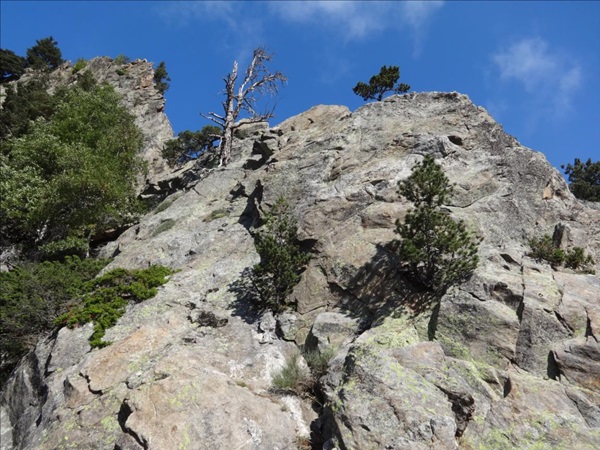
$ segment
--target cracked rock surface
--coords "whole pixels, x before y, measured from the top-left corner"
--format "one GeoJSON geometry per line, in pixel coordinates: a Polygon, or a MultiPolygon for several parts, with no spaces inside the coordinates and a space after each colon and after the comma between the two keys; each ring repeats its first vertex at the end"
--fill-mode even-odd
{"type": "Polygon", "coordinates": [[[352,111],[340,106],[317,106],[270,129],[256,124],[240,130],[229,167],[202,172],[196,184],[167,198],[165,207],[147,216],[103,249],[103,256],[116,256],[111,267],[138,268],[160,263],[179,270],[152,300],[133,306],[105,336],[114,344],[92,352],[86,345],[91,328],[63,330],[45,340],[20,365],[2,395],[2,450],[9,434],[15,449],[94,448],[118,449],[223,448],[283,449],[300,447],[311,434],[314,448],[363,449],[600,448],[600,281],[597,276],[554,268],[527,257],[529,239],[560,229],[564,247],[580,246],[600,262],[600,208],[575,200],[558,171],[550,166],[542,155],[524,147],[465,96],[455,93],[420,93],[392,97],[352,111]],[[447,213],[466,222],[481,238],[479,266],[470,280],[439,297],[419,291],[397,272],[395,223],[412,206],[398,196],[397,185],[427,153],[434,156],[456,188],[447,213]],[[298,222],[301,245],[314,256],[292,295],[298,311],[281,318],[254,312],[239,284],[243,272],[259,261],[250,233],[279,196],[285,196],[298,222]],[[306,338],[314,349],[335,348],[336,352],[322,380],[322,407],[311,408],[310,400],[271,393],[271,377],[306,338]],[[156,229],[168,220],[172,227],[157,234],[156,229]]]}

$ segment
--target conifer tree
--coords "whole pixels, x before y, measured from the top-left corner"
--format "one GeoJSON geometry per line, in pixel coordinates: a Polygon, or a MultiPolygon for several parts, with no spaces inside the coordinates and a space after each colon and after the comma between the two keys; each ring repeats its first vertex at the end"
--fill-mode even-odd
{"type": "Polygon", "coordinates": [[[261,258],[260,263],[254,266],[251,277],[252,286],[259,298],[261,305],[275,312],[280,312],[289,306],[287,299],[293,288],[299,281],[301,272],[310,259],[309,255],[301,251],[297,241],[297,223],[290,212],[290,208],[284,198],[280,197],[267,215],[264,228],[258,231],[255,237],[255,246],[261,258]]]}
{"type": "Polygon", "coordinates": [[[452,285],[463,281],[469,277],[478,264],[478,241],[467,229],[463,221],[455,221],[447,214],[441,211],[440,207],[448,200],[453,190],[441,167],[434,160],[433,156],[427,155],[422,162],[416,165],[408,179],[399,182],[399,193],[414,204],[415,209],[409,211],[403,222],[397,221],[397,231],[402,239],[399,249],[399,254],[410,274],[415,281],[430,289],[443,291],[452,285]]]}
{"type": "Polygon", "coordinates": [[[592,162],[591,158],[584,163],[576,157],[574,164],[561,165],[569,179],[569,188],[576,198],[591,201],[600,202],[600,161],[592,162]]]}
{"type": "Polygon", "coordinates": [[[381,101],[384,94],[388,92],[401,93],[407,92],[410,88],[410,86],[404,83],[396,84],[400,76],[399,67],[397,66],[382,66],[379,74],[372,76],[368,84],[359,81],[352,91],[357,95],[361,96],[365,101],[370,100],[374,100],[381,101]]]}
{"type": "Polygon", "coordinates": [[[58,47],[57,41],[51,36],[36,41],[36,45],[28,49],[27,50],[27,64],[35,69],[42,70],[54,70],[61,64],[64,62],[61,51],[58,47]]]}
{"type": "Polygon", "coordinates": [[[165,61],[161,61],[155,70],[153,79],[155,84],[156,89],[162,94],[169,89],[170,85],[168,82],[171,80],[166,69],[165,61]]]}

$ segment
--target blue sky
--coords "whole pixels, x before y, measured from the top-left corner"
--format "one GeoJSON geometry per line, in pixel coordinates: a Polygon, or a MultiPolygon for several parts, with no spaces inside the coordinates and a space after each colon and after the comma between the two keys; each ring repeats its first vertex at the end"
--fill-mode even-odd
{"type": "Polygon", "coordinates": [[[526,146],[544,153],[555,168],[576,158],[600,160],[600,2],[441,2],[352,2],[332,1],[310,2],[291,1],[285,2],[61,2],[53,1],[35,2],[1,1],[1,46],[22,55],[40,38],[53,35],[67,60],[122,54],[155,62],[165,61],[171,80],[166,111],[175,131],[201,129],[207,122],[198,113],[220,110],[222,83],[234,60],[247,64],[255,47],[264,46],[276,55],[269,66],[284,73],[289,79],[277,98],[274,125],[317,104],[342,104],[353,110],[365,103],[351,92],[357,81],[366,81],[384,65],[400,65],[401,79],[415,91],[457,91],[469,95],[475,104],[485,107],[504,128],[526,146]]]}

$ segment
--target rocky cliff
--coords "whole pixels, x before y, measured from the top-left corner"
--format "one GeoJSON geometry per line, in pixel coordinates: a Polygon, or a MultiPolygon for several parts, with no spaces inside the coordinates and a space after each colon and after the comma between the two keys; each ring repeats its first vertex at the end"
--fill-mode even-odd
{"type": "Polygon", "coordinates": [[[391,97],[351,112],[342,106],[317,106],[270,129],[264,123],[240,128],[232,162],[227,168],[200,171],[188,187],[168,197],[160,207],[103,249],[104,256],[115,256],[109,267],[141,268],[157,262],[179,270],[152,300],[133,306],[105,338],[114,344],[91,352],[87,341],[92,326],[71,330],[65,328],[44,340],[22,362],[2,393],[2,449],[64,448],[109,449],[273,449],[306,448],[310,439],[314,448],[387,449],[595,449],[600,446],[600,278],[550,266],[527,257],[529,238],[553,233],[562,247],[581,246],[600,262],[600,208],[573,198],[560,174],[540,154],[523,147],[466,96],[454,93],[422,93],[391,97]],[[448,213],[467,222],[482,239],[479,266],[470,280],[439,298],[416,290],[397,271],[394,224],[411,206],[397,195],[397,185],[426,154],[432,154],[456,187],[448,213]],[[275,317],[254,311],[240,287],[241,274],[258,261],[251,234],[261,215],[283,194],[299,222],[302,245],[314,255],[292,295],[298,310],[275,317]],[[304,342],[315,349],[335,349],[327,374],[320,381],[322,397],[315,399],[276,394],[270,389],[273,375],[304,342]]]}

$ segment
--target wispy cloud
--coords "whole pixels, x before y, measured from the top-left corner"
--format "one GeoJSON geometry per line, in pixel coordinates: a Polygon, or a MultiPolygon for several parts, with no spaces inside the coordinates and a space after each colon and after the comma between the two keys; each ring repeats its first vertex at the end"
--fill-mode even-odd
{"type": "Polygon", "coordinates": [[[271,11],[283,19],[291,22],[312,24],[327,27],[337,36],[341,36],[347,40],[360,40],[382,32],[388,29],[409,29],[413,36],[415,44],[415,53],[419,52],[425,33],[427,25],[433,14],[443,6],[444,1],[422,1],[400,2],[374,1],[365,2],[361,1],[294,1],[292,2],[273,2],[269,4],[271,11]]]}
{"type": "Polygon", "coordinates": [[[499,70],[500,79],[506,81],[518,81],[535,102],[549,105],[552,113],[556,115],[560,115],[571,109],[573,96],[582,87],[583,75],[579,64],[560,53],[551,49],[546,41],[538,37],[521,39],[493,55],[492,60],[499,70]]]}

